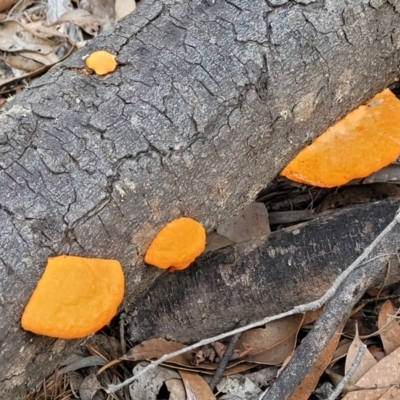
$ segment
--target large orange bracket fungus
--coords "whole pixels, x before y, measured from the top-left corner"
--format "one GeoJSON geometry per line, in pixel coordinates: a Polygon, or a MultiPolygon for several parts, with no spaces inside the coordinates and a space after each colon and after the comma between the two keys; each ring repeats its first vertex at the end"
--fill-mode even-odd
{"type": "Polygon", "coordinates": [[[167,224],[155,237],[147,250],[144,260],[147,263],[162,269],[168,269],[171,271],[183,269],[189,266],[204,250],[206,242],[206,234],[203,226],[192,218],[185,217],[181,217],[167,224]]]}
{"type": "Polygon", "coordinates": [[[64,339],[80,338],[96,332],[108,323],[116,313],[117,309],[123,298],[124,292],[124,275],[120,263],[115,260],[95,259],[64,255],[49,259],[43,275],[39,281],[36,288],[24,310],[21,322],[23,328],[34,333],[64,339]]]}
{"type": "Polygon", "coordinates": [[[280,174],[294,181],[320,187],[333,187],[345,184],[354,179],[365,177],[395,161],[400,156],[400,102],[390,90],[387,89],[377,95],[365,105],[359,107],[326,131],[309,146],[304,149],[282,170],[280,174]]]}

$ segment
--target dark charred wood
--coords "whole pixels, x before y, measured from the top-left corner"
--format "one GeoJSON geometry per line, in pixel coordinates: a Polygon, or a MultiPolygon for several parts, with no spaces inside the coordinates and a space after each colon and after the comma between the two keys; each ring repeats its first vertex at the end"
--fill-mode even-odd
{"type": "Polygon", "coordinates": [[[307,303],[317,299],[323,295],[333,282],[363,251],[392,220],[400,203],[400,198],[391,201],[387,200],[337,212],[328,216],[321,216],[312,221],[273,233],[265,237],[205,254],[198,259],[191,267],[184,271],[164,275],[139,296],[131,310],[132,318],[130,328],[131,340],[136,342],[153,337],[165,337],[184,342],[194,342],[288,310],[297,305],[307,303]]]}

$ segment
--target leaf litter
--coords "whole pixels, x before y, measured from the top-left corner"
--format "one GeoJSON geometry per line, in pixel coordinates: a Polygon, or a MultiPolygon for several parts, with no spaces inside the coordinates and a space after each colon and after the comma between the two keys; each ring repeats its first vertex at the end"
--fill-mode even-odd
{"type": "Polygon", "coordinates": [[[77,49],[83,46],[99,33],[107,29],[120,19],[124,17],[136,8],[136,0],[111,1],[107,2],[100,0],[64,0],[38,3],[32,0],[19,1],[9,0],[2,0],[0,4],[0,9],[8,14],[0,14],[0,89],[0,107],[5,103],[6,95],[17,93],[24,88],[25,84],[68,57],[77,49]]]}

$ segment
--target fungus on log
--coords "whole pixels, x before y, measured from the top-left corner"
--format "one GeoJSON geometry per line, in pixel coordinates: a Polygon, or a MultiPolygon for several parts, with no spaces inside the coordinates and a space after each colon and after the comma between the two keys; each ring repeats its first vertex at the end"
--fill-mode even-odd
{"type": "Polygon", "coordinates": [[[45,270],[22,315],[21,324],[24,329],[38,334],[56,338],[71,339],[80,338],[93,334],[108,324],[115,315],[118,308],[122,301],[124,293],[124,276],[120,263],[115,260],[108,260],[70,256],[50,257],[45,270]]]}
{"type": "Polygon", "coordinates": [[[400,15],[397,7],[387,2],[375,2],[374,7],[361,1],[330,0],[323,2],[301,2],[253,0],[207,2],[196,0],[184,3],[171,0],[148,0],[105,35],[101,35],[17,96],[5,106],[0,118],[0,293],[0,398],[22,399],[78,343],[51,340],[23,331],[19,323],[23,309],[43,272],[48,257],[64,254],[120,260],[126,277],[125,303],[129,304],[163,271],[143,265],[143,255],[155,234],[169,221],[188,214],[208,230],[254,199],[258,191],[268,183],[304,145],[350,111],[370,98],[395,79],[400,61],[400,15]],[[119,66],[113,73],[101,76],[83,74],[84,58],[100,48],[118,56],[119,66]]]}
{"type": "Polygon", "coordinates": [[[181,217],[170,222],[158,233],[151,243],[145,254],[144,259],[146,263],[162,269],[167,269],[171,272],[187,268],[205,249],[206,241],[206,233],[201,224],[191,218],[185,217],[181,217]]]}

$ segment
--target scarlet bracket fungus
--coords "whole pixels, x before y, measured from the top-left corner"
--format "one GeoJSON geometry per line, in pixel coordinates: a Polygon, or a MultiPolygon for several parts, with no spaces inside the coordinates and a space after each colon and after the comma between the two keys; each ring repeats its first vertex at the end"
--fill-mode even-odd
{"type": "Polygon", "coordinates": [[[64,255],[49,259],[43,275],[39,281],[36,288],[24,310],[21,322],[23,328],[34,333],[57,338],[67,339],[80,338],[96,332],[109,322],[116,313],[117,309],[123,298],[124,292],[124,276],[120,263],[115,260],[95,259],[64,255]]]}
{"type": "Polygon", "coordinates": [[[117,66],[116,57],[106,51],[94,51],[86,60],[86,66],[89,68],[94,70],[97,75],[104,75],[108,73],[113,72],[117,66]]]}
{"type": "Polygon", "coordinates": [[[365,177],[395,161],[400,155],[400,102],[390,90],[387,89],[377,95],[365,105],[359,107],[326,131],[309,146],[304,149],[282,170],[280,174],[294,181],[321,187],[332,187],[345,184],[354,179],[365,177]]]}
{"type": "Polygon", "coordinates": [[[168,269],[171,271],[184,269],[190,265],[204,250],[206,242],[206,234],[203,226],[192,218],[182,217],[167,224],[155,237],[147,250],[144,260],[147,263],[162,269],[168,269]]]}

